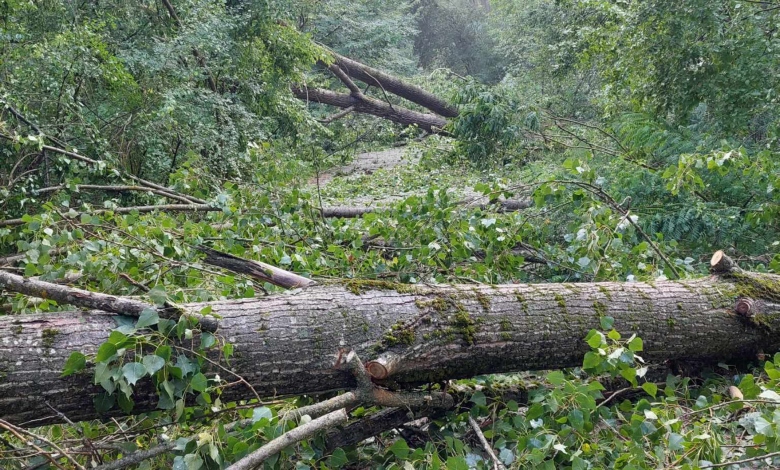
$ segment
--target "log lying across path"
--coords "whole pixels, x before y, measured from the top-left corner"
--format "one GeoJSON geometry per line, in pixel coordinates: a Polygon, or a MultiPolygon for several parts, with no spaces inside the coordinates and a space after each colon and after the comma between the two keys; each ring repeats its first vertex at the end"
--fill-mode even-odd
{"type": "MultiPolygon", "coordinates": [[[[298,395],[355,388],[355,377],[334,367],[346,350],[357,352],[375,380],[390,379],[400,385],[422,384],[489,373],[551,369],[580,365],[587,346],[583,340],[589,330],[599,328],[599,317],[607,315],[615,318],[615,329],[627,335],[637,333],[644,339],[643,357],[651,362],[674,359],[730,361],[780,349],[780,277],[743,272],[714,261],[714,268],[725,271],[707,278],[676,282],[509,285],[493,286],[415,286],[358,280],[342,286],[321,285],[264,298],[211,302],[212,313],[219,316],[217,334],[236,347],[229,368],[248,381],[260,396],[298,395]]],[[[40,425],[61,420],[55,413],[46,414],[47,404],[74,420],[98,418],[92,399],[101,389],[93,384],[91,369],[62,379],[63,364],[73,350],[93,355],[117,324],[113,316],[104,312],[68,312],[0,317],[0,418],[19,425],[40,425]]],[[[154,392],[140,381],[135,393],[136,411],[153,410],[158,402],[154,392]]],[[[225,390],[222,400],[254,397],[246,386],[225,390]]],[[[207,304],[190,304],[183,309],[198,313],[207,304]]],[[[224,378],[226,370],[214,370],[224,378]]]]}

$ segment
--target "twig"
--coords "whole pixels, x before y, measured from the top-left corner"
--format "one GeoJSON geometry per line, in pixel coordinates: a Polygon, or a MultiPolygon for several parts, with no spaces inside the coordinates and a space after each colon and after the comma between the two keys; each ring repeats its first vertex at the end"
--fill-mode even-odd
{"type": "Polygon", "coordinates": [[[172,451],[176,445],[175,440],[149,449],[132,453],[120,459],[94,468],[93,470],[119,470],[139,463],[157,456],[172,451]]]}
{"type": "Polygon", "coordinates": [[[703,468],[709,468],[724,467],[733,465],[737,465],[756,461],[764,459],[769,458],[780,456],[780,451],[774,452],[741,460],[726,462],[715,464],[706,464],[700,467],[703,468]]]}
{"type": "Polygon", "coordinates": [[[0,419],[0,428],[6,429],[28,445],[34,448],[41,453],[54,464],[57,468],[64,469],[54,458],[52,455],[39,447],[33,442],[29,441],[22,436],[22,434],[43,442],[55,449],[64,457],[72,463],[74,467],[80,470],[84,470],[84,467],[78,463],[75,459],[55,444],[48,440],[42,437],[20,428],[13,425],[4,420],[0,419]]]}
{"type": "Polygon", "coordinates": [[[227,468],[227,470],[250,470],[259,466],[267,459],[280,452],[285,448],[289,446],[297,443],[312,436],[321,430],[339,425],[344,423],[349,419],[345,409],[343,408],[301,425],[271,441],[227,468]]]}
{"type": "Polygon", "coordinates": [[[468,420],[470,424],[481,444],[483,448],[489,456],[493,462],[493,466],[494,470],[505,470],[506,468],[496,455],[484,435],[475,419],[469,414],[468,420]]]}

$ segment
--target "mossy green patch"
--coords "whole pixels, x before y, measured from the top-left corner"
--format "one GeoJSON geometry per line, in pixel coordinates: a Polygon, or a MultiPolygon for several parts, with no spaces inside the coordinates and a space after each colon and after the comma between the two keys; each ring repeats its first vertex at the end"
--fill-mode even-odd
{"type": "Polygon", "coordinates": [[[491,305],[491,301],[489,297],[483,293],[477,290],[474,291],[476,299],[479,303],[485,312],[489,312],[491,305]]]}
{"type": "Polygon", "coordinates": [[[345,288],[356,295],[361,295],[367,291],[376,290],[394,291],[403,294],[413,294],[418,292],[417,287],[413,285],[387,281],[377,280],[355,279],[349,279],[344,284],[345,288]]]}
{"type": "Polygon", "coordinates": [[[560,294],[557,293],[553,295],[559,308],[561,309],[562,313],[566,314],[567,313],[567,309],[566,304],[564,297],[560,294]]]}
{"type": "Polygon", "coordinates": [[[516,300],[521,304],[521,308],[523,313],[527,314],[528,312],[528,308],[527,303],[524,297],[520,292],[516,292],[515,295],[516,300]]]}
{"type": "Polygon", "coordinates": [[[44,329],[42,332],[42,345],[47,348],[51,348],[53,346],[55,339],[60,333],[57,329],[44,329]]]}
{"type": "Polygon", "coordinates": [[[608,299],[606,300],[613,301],[612,296],[610,290],[606,288],[606,287],[602,285],[598,285],[598,290],[608,299]]]}
{"type": "Polygon", "coordinates": [[[593,307],[599,317],[602,317],[607,315],[607,306],[603,303],[598,301],[594,301],[593,303],[593,307]]]}

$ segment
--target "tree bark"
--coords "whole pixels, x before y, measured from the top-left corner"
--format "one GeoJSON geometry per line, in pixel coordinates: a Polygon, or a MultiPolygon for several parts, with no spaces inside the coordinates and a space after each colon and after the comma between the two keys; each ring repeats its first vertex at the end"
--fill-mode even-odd
{"type": "MultiPolygon", "coordinates": [[[[588,347],[583,340],[589,330],[599,328],[599,316],[609,315],[615,319],[615,328],[627,335],[637,332],[644,340],[643,358],[650,361],[676,360],[723,361],[754,357],[760,351],[776,351],[780,345],[780,276],[734,272],[720,276],[680,282],[512,285],[490,286],[412,286],[369,281],[352,281],[343,286],[315,286],[302,291],[268,297],[185,305],[186,310],[198,312],[208,304],[219,319],[218,335],[234,345],[235,355],[230,362],[231,370],[245,379],[260,396],[298,395],[355,388],[355,378],[348,373],[334,367],[348,348],[368,362],[367,371],[384,369],[389,381],[405,386],[491,373],[579,366],[588,347]],[[735,305],[744,297],[756,300],[754,307],[759,309],[749,319],[735,313],[735,305]]],[[[117,324],[112,316],[104,312],[75,311],[0,317],[0,418],[24,427],[58,422],[61,416],[44,414],[45,402],[74,421],[98,418],[92,400],[102,388],[93,385],[92,368],[64,378],[60,376],[66,360],[73,350],[93,355],[117,324]]],[[[144,379],[135,388],[135,413],[155,408],[158,399],[144,379]]],[[[247,388],[226,388],[221,401],[253,396],[247,388]]],[[[211,360],[219,361],[217,347],[211,360]]],[[[225,369],[212,371],[226,377],[225,369]]]]}
{"type": "Polygon", "coordinates": [[[354,112],[369,114],[386,119],[404,125],[415,125],[431,133],[440,132],[447,122],[445,118],[435,114],[423,113],[398,106],[393,106],[388,103],[362,94],[358,96],[352,94],[340,93],[319,88],[293,87],[293,92],[300,100],[311,101],[338,107],[344,109],[352,108],[354,112]]]}
{"type": "Polygon", "coordinates": [[[458,117],[458,111],[455,107],[433,94],[415,85],[409,83],[399,78],[333,52],[331,52],[336,64],[349,76],[365,83],[406,99],[445,117],[458,117]]]}

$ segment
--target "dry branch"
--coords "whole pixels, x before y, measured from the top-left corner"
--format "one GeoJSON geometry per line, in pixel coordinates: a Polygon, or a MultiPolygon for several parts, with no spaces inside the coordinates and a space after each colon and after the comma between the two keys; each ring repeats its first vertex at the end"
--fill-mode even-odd
{"type": "Polygon", "coordinates": [[[348,419],[347,413],[343,408],[299,426],[294,429],[271,441],[257,450],[227,468],[227,470],[250,470],[259,466],[267,459],[280,452],[285,448],[289,446],[311,437],[319,431],[330,428],[345,423],[348,419]]]}
{"type": "Polygon", "coordinates": [[[203,262],[216,266],[238,273],[247,275],[258,280],[288,289],[303,288],[316,284],[314,280],[299,275],[262,262],[244,259],[200,245],[195,248],[207,255],[203,262]]]}
{"type": "MultiPolygon", "coordinates": [[[[10,291],[33,297],[53,300],[62,305],[69,305],[136,317],[140,317],[144,311],[151,310],[158,312],[162,317],[177,318],[182,313],[174,309],[159,309],[153,305],[133,299],[93,292],[31,278],[27,278],[0,270],[0,288],[10,291]]],[[[193,314],[187,314],[199,320],[203,328],[209,330],[216,330],[216,319],[193,314]]]]}

